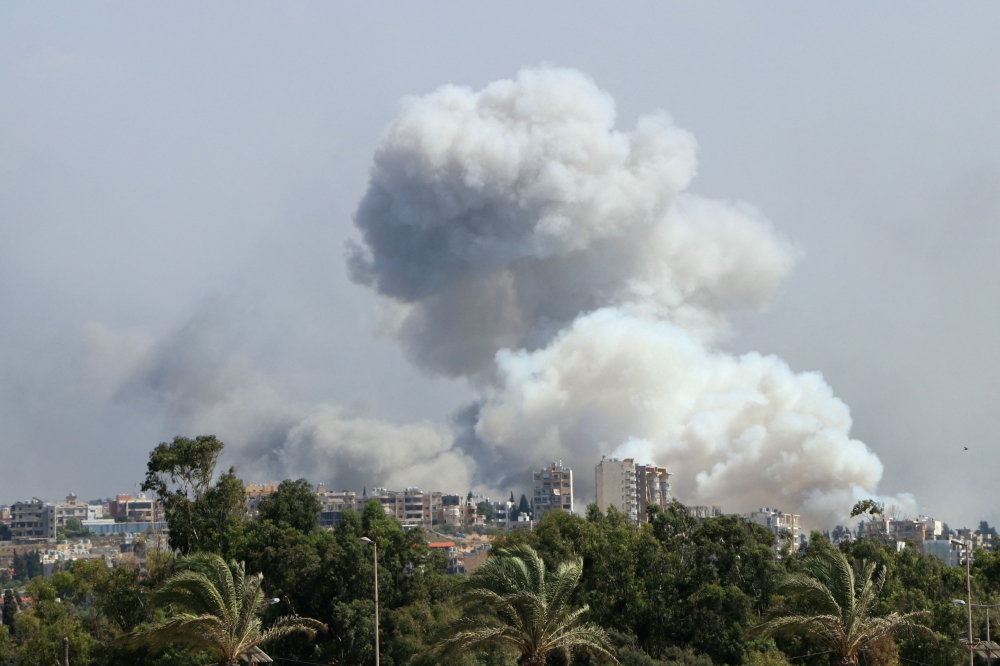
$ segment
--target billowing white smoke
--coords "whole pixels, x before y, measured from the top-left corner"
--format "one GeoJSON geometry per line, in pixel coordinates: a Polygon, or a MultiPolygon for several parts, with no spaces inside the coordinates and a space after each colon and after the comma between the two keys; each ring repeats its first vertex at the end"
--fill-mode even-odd
{"type": "MultiPolygon", "coordinates": [[[[602,453],[628,454],[672,469],[678,496],[686,501],[722,504],[732,511],[774,504],[824,523],[842,518],[856,498],[873,495],[883,472],[880,460],[861,442],[850,439],[850,412],[817,374],[795,374],[779,359],[752,353],[739,358],[711,349],[713,338],[726,327],[726,311],[735,307],[761,308],[794,263],[795,252],[754,209],[682,194],[695,173],[695,140],[662,113],[644,116],[632,132],[616,131],[614,101],[582,73],[539,67],[476,91],[448,85],[424,97],[407,99],[380,141],[368,189],[354,218],[364,240],[350,248],[349,264],[354,280],[373,287],[401,309],[397,334],[412,360],[429,371],[470,378],[484,398],[474,430],[482,448],[509,465],[513,457],[528,456],[526,467],[560,459],[575,467],[582,498],[591,496],[590,472],[602,453]]],[[[468,456],[436,457],[442,475],[468,464],[468,456]]],[[[488,486],[497,471],[483,461],[478,480],[488,486]]]]}

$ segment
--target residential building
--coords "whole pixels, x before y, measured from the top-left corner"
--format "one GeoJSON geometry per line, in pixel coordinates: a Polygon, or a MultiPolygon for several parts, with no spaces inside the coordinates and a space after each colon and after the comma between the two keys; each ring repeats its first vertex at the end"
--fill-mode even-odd
{"type": "Polygon", "coordinates": [[[628,458],[623,460],[602,456],[602,460],[595,467],[597,505],[603,513],[613,506],[634,522],[639,522],[639,504],[634,459],[628,458]]]}
{"type": "Polygon", "coordinates": [[[278,487],[272,480],[265,484],[247,484],[244,488],[249,506],[250,515],[257,515],[258,505],[261,499],[277,491],[278,487]]]}
{"type": "Polygon", "coordinates": [[[786,542],[790,544],[792,552],[797,551],[801,542],[800,515],[785,513],[779,510],[767,507],[763,507],[756,511],[752,512],[744,517],[753,522],[768,528],[773,531],[778,540],[775,547],[776,551],[786,542]]]}
{"type": "Polygon", "coordinates": [[[563,466],[562,461],[552,463],[547,467],[533,473],[533,504],[534,518],[539,519],[547,512],[553,509],[560,509],[571,513],[574,507],[573,502],[573,492],[572,469],[563,466]]]}
{"type": "Polygon", "coordinates": [[[158,500],[147,497],[141,493],[137,498],[129,494],[118,494],[115,499],[109,502],[109,514],[119,522],[153,523],[159,521],[158,508],[158,500]]]}
{"type": "Polygon", "coordinates": [[[327,492],[324,484],[320,484],[317,490],[317,495],[322,505],[319,521],[319,525],[328,527],[339,523],[345,510],[359,510],[356,492],[344,490],[340,492],[327,492]]]}
{"type": "Polygon", "coordinates": [[[971,542],[974,548],[983,548],[986,550],[993,550],[993,544],[992,536],[979,533],[970,528],[964,527],[955,530],[955,538],[962,541],[971,542]]]}
{"type": "Polygon", "coordinates": [[[716,505],[710,506],[694,505],[687,507],[689,514],[701,521],[707,518],[717,517],[723,515],[721,507],[716,505]]]}
{"type": "Polygon", "coordinates": [[[29,502],[16,502],[11,508],[12,519],[10,528],[14,542],[26,543],[55,540],[56,534],[55,505],[34,498],[29,502]]]}
{"type": "Polygon", "coordinates": [[[100,505],[94,505],[78,501],[78,497],[74,494],[66,495],[65,501],[55,503],[55,516],[57,529],[65,527],[65,521],[71,518],[75,518],[81,521],[99,519],[103,514],[103,507],[100,505]]]}
{"type": "Polygon", "coordinates": [[[963,547],[952,545],[949,539],[941,539],[939,540],[926,540],[921,543],[922,549],[925,554],[937,557],[950,566],[957,566],[964,565],[963,554],[963,547]]]}
{"type": "Polygon", "coordinates": [[[639,519],[644,522],[648,520],[647,507],[654,504],[665,510],[671,501],[669,477],[673,475],[664,468],[651,465],[636,465],[635,470],[638,510],[639,519]]]}
{"type": "Polygon", "coordinates": [[[943,538],[943,522],[927,516],[918,516],[917,521],[923,523],[925,527],[924,531],[926,540],[934,540],[943,538]]]}
{"type": "Polygon", "coordinates": [[[397,518],[402,524],[404,529],[410,529],[417,526],[429,529],[437,522],[441,520],[443,513],[442,492],[424,492],[415,487],[410,487],[400,491],[392,491],[382,488],[374,488],[372,497],[380,501],[386,514],[397,518]]]}

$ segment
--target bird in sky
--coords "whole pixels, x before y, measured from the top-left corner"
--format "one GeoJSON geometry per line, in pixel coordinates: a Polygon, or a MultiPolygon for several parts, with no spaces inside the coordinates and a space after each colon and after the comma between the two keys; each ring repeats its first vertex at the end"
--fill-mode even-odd
{"type": "Polygon", "coordinates": [[[968,450],[968,449],[967,445],[965,448],[964,446],[964,450],[968,450]]]}

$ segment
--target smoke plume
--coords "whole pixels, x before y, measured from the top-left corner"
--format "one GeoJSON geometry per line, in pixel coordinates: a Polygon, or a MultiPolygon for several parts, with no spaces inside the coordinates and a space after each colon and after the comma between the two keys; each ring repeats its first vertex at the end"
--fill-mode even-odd
{"type": "MultiPolygon", "coordinates": [[[[856,498],[875,494],[882,475],[882,462],[864,443],[850,438],[851,414],[818,373],[796,374],[779,358],[751,353],[736,358],[712,347],[736,307],[762,309],[796,260],[796,251],[752,206],[703,199],[684,192],[696,172],[696,142],[662,111],[641,117],[632,131],[616,130],[614,100],[581,72],[543,67],[523,70],[515,79],[494,82],[479,91],[449,85],[425,96],[406,99],[378,145],[368,188],[354,217],[363,241],[349,245],[348,262],[353,280],[377,290],[397,311],[396,335],[412,361],[430,372],[467,377],[483,396],[472,423],[454,446],[476,458],[475,480],[488,487],[514,466],[533,467],[558,458],[577,469],[578,494],[586,501],[593,493],[591,470],[602,454],[629,455],[670,468],[679,498],[743,511],[764,504],[802,512],[811,523],[841,519],[856,498]]],[[[452,461],[440,459],[442,474],[452,461]]]]}

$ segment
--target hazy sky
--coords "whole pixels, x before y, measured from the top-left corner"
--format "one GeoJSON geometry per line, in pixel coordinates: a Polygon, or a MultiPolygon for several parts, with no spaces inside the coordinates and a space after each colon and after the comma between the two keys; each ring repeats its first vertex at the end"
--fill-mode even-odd
{"type": "Polygon", "coordinates": [[[108,4],[0,3],[0,503],[35,496],[53,499],[72,491],[89,498],[132,490],[155,443],[211,424],[222,439],[245,448],[267,449],[268,439],[241,417],[200,417],[202,404],[266,404],[269,422],[295,422],[300,411],[323,403],[357,418],[444,427],[474,394],[464,381],[428,377],[406,360],[397,342],[384,333],[386,315],[376,294],[348,280],[344,242],[358,236],[352,222],[382,130],[399,111],[399,100],[450,83],[477,88],[539,63],[578,68],[616,99],[619,126],[631,128],[640,115],[661,107],[697,138],[699,167],[690,192],[755,205],[802,254],[765,313],[739,313],[725,349],[779,354],[796,371],[820,371],[854,415],[853,435],[877,453],[885,467],[881,493],[913,492],[921,510],[956,525],[999,520],[992,475],[1000,465],[1000,351],[1000,124],[1000,8],[993,4],[836,3],[507,3],[493,12],[480,3],[386,3],[378,7],[327,3],[108,4]]]}

